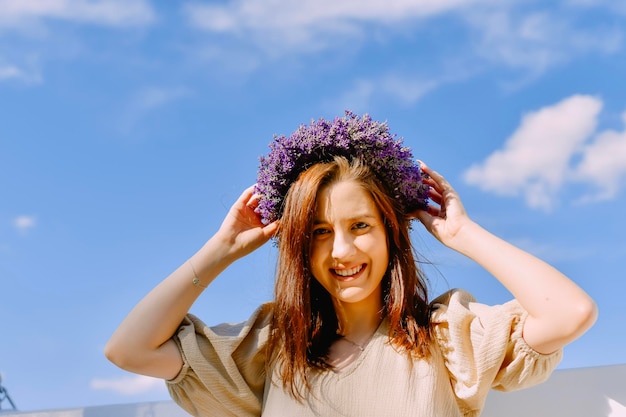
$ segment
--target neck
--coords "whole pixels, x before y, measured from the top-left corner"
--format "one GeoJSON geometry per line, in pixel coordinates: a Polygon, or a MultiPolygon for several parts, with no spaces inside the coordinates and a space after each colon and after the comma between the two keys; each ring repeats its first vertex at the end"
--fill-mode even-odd
{"type": "Polygon", "coordinates": [[[335,305],[339,324],[339,328],[338,333],[357,343],[370,338],[379,326],[382,319],[382,305],[360,304],[345,304],[335,305]]]}

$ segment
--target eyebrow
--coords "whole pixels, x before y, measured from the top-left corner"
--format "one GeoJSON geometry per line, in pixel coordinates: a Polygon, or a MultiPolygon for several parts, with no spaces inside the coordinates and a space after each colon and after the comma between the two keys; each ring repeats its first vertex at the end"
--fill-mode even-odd
{"type": "MultiPolygon", "coordinates": [[[[355,221],[368,219],[369,220],[378,220],[378,217],[374,215],[370,214],[361,214],[363,215],[358,215],[350,217],[351,218],[346,219],[346,222],[350,223],[355,221]]],[[[313,224],[316,225],[326,223],[328,222],[317,218],[313,220],[313,224]]]]}

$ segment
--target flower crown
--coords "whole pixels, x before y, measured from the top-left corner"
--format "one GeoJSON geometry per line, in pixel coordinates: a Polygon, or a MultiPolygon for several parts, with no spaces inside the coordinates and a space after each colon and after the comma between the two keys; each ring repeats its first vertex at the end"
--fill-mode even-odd
{"type": "Polygon", "coordinates": [[[291,185],[301,173],[316,163],[326,163],[332,161],[335,156],[342,156],[348,159],[360,158],[370,167],[386,186],[388,191],[398,202],[405,213],[427,207],[428,186],[423,183],[420,167],[415,164],[410,148],[402,147],[402,139],[397,139],[389,133],[388,125],[373,120],[367,114],[360,117],[347,110],[343,118],[335,118],[332,122],[321,119],[311,122],[310,126],[302,125],[289,137],[276,135],[270,146],[270,154],[261,157],[256,187],[256,192],[261,196],[256,210],[265,222],[271,222],[280,218],[283,210],[284,199],[291,185]]]}

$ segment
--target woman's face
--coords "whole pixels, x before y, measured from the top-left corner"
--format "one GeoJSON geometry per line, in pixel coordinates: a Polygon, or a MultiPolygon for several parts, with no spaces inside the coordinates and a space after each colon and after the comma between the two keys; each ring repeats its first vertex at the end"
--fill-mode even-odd
{"type": "Polygon", "coordinates": [[[370,194],[354,181],[341,181],[322,188],[317,199],[311,236],[311,254],[310,258],[312,274],[319,283],[329,292],[335,303],[369,303],[374,307],[379,308],[381,303],[381,282],[388,265],[388,252],[386,231],[382,217],[370,194]]]}

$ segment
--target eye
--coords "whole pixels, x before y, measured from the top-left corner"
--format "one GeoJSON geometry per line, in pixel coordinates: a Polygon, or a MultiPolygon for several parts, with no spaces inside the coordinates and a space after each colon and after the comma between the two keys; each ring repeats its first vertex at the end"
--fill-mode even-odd
{"type": "Polygon", "coordinates": [[[315,236],[319,236],[324,235],[330,233],[330,229],[321,227],[313,230],[313,235],[315,236]]]}
{"type": "Polygon", "coordinates": [[[369,224],[368,224],[364,222],[358,222],[354,224],[353,228],[356,229],[360,230],[365,229],[369,227],[369,224]]]}

